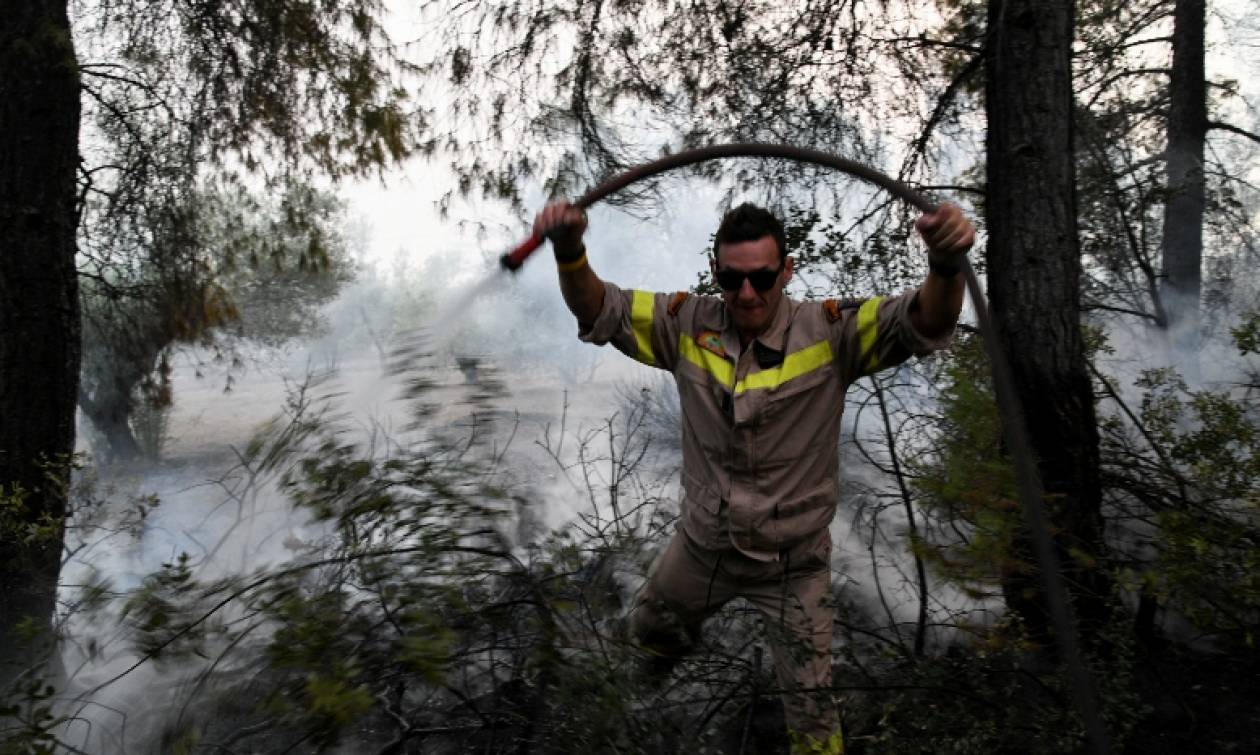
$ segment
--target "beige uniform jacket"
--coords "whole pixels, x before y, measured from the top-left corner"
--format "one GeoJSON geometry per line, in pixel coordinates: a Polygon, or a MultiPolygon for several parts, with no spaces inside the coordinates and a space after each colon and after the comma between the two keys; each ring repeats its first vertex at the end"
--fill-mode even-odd
{"type": "Polygon", "coordinates": [[[644,364],[672,372],[680,394],[683,457],[681,523],[687,534],[701,546],[715,551],[733,546],[752,559],[775,561],[780,553],[825,534],[836,510],[839,494],[838,445],[845,390],[857,378],[947,345],[950,334],[931,341],[913,330],[909,313],[916,292],[858,302],[799,302],[784,297],[769,328],[741,354],[739,338],[719,297],[629,291],[607,282],[602,312],[581,339],[596,344],[608,343],[644,364]]]}

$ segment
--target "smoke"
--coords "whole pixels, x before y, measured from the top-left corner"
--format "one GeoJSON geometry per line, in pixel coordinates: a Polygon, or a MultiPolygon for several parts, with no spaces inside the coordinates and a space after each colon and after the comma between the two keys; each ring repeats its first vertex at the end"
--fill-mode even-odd
{"type": "MultiPolygon", "coordinates": [[[[497,256],[527,233],[527,222],[499,216],[468,237],[432,218],[423,244],[406,239],[393,255],[366,254],[357,280],[323,311],[325,329],[316,339],[256,358],[234,374],[230,393],[197,353],[175,364],[170,436],[161,462],[99,470],[100,523],[76,533],[66,574],[68,602],[83,585],[106,579],[119,597],[142,586],[146,577],[186,556],[195,579],[211,580],[302,559],[327,533],[294,511],[275,475],[248,465],[251,437],[301,389],[331,402],[344,442],[382,448],[412,429],[411,406],[401,398],[409,380],[424,381],[428,431],[467,440],[469,453],[487,464],[512,507],[505,534],[523,556],[550,533],[572,527],[593,534],[625,514],[662,531],[677,513],[677,403],[669,378],[613,352],[578,342],[575,323],[560,298],[552,262],[544,249],[515,277],[496,273],[497,256]],[[399,365],[399,348],[427,355],[399,365]],[[140,516],[135,500],[157,501],[140,516]]],[[[73,675],[66,696],[77,719],[62,732],[69,743],[91,752],[135,752],[147,747],[173,712],[153,699],[185,701],[195,694],[204,662],[191,657],[149,662],[128,671],[139,660],[116,604],[69,615],[64,663],[73,675]]],[[[837,586],[844,601],[899,625],[915,621],[917,608],[904,514],[895,506],[857,516],[858,504],[877,499],[888,479],[851,452],[854,438],[877,437],[882,430],[851,412],[842,466],[846,498],[833,527],[837,586]]],[[[605,206],[591,209],[587,243],[592,264],[600,275],[619,284],[664,291],[688,289],[706,267],[705,255],[720,214],[718,189],[666,188],[661,213],[648,221],[605,206]]],[[[974,601],[943,585],[931,584],[933,618],[944,622],[977,607],[974,601]]],[[[646,563],[619,576],[622,591],[632,593],[646,563]]]]}
{"type": "MultiPolygon", "coordinates": [[[[220,374],[208,374],[199,355],[189,355],[172,371],[175,401],[169,418],[170,434],[161,462],[99,468],[82,480],[84,524],[72,531],[63,595],[69,605],[78,600],[80,586],[107,583],[109,592],[121,598],[143,586],[147,577],[185,558],[194,578],[204,582],[301,559],[325,534],[293,510],[276,477],[249,462],[251,438],[302,387],[334,408],[346,442],[385,445],[410,429],[410,407],[401,397],[407,380],[421,376],[430,385],[424,398],[436,404],[428,430],[470,439],[470,453],[489,463],[517,505],[509,538],[524,549],[547,532],[602,509],[608,516],[608,482],[599,479],[611,453],[633,454],[629,445],[643,440],[627,411],[619,415],[618,389],[627,381],[641,380],[643,368],[625,359],[600,367],[600,350],[577,342],[571,317],[562,325],[556,306],[530,299],[532,285],[485,278],[497,284],[446,308],[439,321],[446,281],[430,279],[425,291],[425,266],[403,267],[398,278],[367,275],[327,310],[327,332],[313,342],[236,370],[229,393],[220,374]],[[442,330],[448,342],[430,356],[390,373],[389,354],[406,339],[408,324],[442,330]],[[581,477],[581,462],[598,471],[592,480],[581,477]],[[311,372],[327,373],[312,382],[311,372]]],[[[121,619],[122,605],[118,601],[93,611],[75,611],[66,618],[63,662],[72,677],[61,699],[74,717],[61,734],[67,742],[91,752],[133,752],[143,749],[171,711],[153,700],[182,700],[196,691],[186,683],[205,665],[195,659],[152,660],[130,671],[139,659],[121,619]]],[[[635,491],[665,502],[673,496],[665,482],[653,481],[635,491]]],[[[553,280],[547,293],[557,298],[553,280]]]]}

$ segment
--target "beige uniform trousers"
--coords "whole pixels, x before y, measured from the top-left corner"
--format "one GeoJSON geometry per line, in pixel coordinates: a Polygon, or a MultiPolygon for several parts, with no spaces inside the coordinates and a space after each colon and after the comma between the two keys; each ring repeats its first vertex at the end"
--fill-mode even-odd
{"type": "Polygon", "coordinates": [[[704,549],[679,528],[655,566],[651,576],[637,598],[630,617],[630,628],[640,645],[669,658],[686,654],[699,638],[701,622],[731,600],[742,597],[759,611],[765,622],[778,686],[782,691],[787,724],[790,730],[824,741],[838,731],[838,714],[831,697],[831,651],[834,607],[831,594],[830,539],[828,532],[782,554],[780,560],[767,562],[752,559],[733,548],[717,551],[704,549]]]}

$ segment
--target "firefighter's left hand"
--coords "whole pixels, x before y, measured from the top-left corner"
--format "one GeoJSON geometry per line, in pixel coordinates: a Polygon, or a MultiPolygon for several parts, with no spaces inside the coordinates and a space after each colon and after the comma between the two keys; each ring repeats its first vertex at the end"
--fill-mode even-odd
{"type": "Polygon", "coordinates": [[[975,242],[975,227],[955,204],[943,203],[934,212],[923,214],[915,223],[916,228],[927,245],[930,259],[938,263],[950,263],[968,252],[975,242]]]}

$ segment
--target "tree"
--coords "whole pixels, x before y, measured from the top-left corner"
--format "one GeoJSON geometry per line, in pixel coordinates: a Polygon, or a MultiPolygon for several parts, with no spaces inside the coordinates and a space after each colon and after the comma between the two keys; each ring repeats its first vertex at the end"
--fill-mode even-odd
{"type": "Polygon", "coordinates": [[[1230,302],[1236,292],[1249,293],[1229,279],[1232,264],[1254,246],[1254,232],[1247,208],[1256,194],[1247,180],[1247,152],[1207,138],[1214,130],[1260,143],[1260,137],[1230,121],[1229,104],[1239,96],[1239,83],[1218,77],[1208,78],[1204,67],[1206,4],[1197,0],[1148,0],[1132,3],[1097,0],[1081,4],[1078,28],[1077,119],[1079,130],[1079,182],[1083,252],[1086,256],[1084,294],[1087,310],[1139,319],[1164,331],[1175,330],[1178,355],[1193,355],[1205,333],[1199,325],[1225,313],[1245,310],[1250,304],[1230,302]]]}
{"type": "Polygon", "coordinates": [[[1167,179],[1167,197],[1163,220],[1162,255],[1164,277],[1161,293],[1170,315],[1170,325],[1181,330],[1179,345],[1194,350],[1198,349],[1202,287],[1203,230],[1206,195],[1204,152],[1208,126],[1205,52],[1206,0],[1176,0],[1174,16],[1172,64],[1168,89],[1167,138],[1165,160],[1167,179]]]}
{"type": "Polygon", "coordinates": [[[0,686],[8,677],[3,666],[29,639],[22,617],[45,621],[52,615],[61,553],[61,522],[65,513],[64,482],[74,441],[74,417],[80,355],[78,284],[75,268],[75,238],[78,217],[76,191],[79,129],[79,79],[65,2],[26,0],[6,5],[6,19],[0,34],[0,435],[0,502],[7,525],[0,532],[0,686]]]}
{"type": "Polygon", "coordinates": [[[207,3],[149,0],[104,0],[77,8],[71,27],[67,0],[21,1],[9,10],[0,40],[0,236],[6,243],[0,270],[0,488],[30,528],[51,521],[50,538],[33,551],[7,531],[0,559],[0,664],[22,658],[14,632],[26,617],[42,628],[52,613],[65,503],[64,482],[73,445],[79,362],[79,318],[76,249],[95,257],[153,252],[151,224],[208,174],[229,173],[273,179],[289,174],[361,175],[404,157],[422,143],[423,120],[400,81],[409,68],[381,27],[382,6],[375,0],[354,0],[333,5],[309,0],[207,3]],[[80,94],[84,96],[91,137],[79,140],[80,94]],[[72,37],[86,56],[79,63],[72,37]]]}
{"type": "MultiPolygon", "coordinates": [[[[1100,560],[1103,552],[1098,433],[1081,326],[1079,287],[1081,273],[1076,206],[1071,49],[1073,34],[1072,4],[994,0],[989,9],[990,23],[986,78],[986,110],[988,122],[986,214],[989,293],[1002,347],[1008,356],[1055,527],[1066,580],[1072,586],[1080,616],[1096,627],[1104,617],[1109,588],[1100,560]]],[[[1029,599],[1035,587],[1024,578],[1003,586],[1008,604],[1022,614],[1036,633],[1045,636],[1049,621],[1043,599],[1029,599]]]]}
{"type": "MultiPolygon", "coordinates": [[[[917,3],[866,4],[843,0],[807,4],[706,2],[682,4],[656,0],[622,3],[540,0],[515,0],[499,6],[431,4],[443,13],[441,52],[433,58],[433,70],[447,75],[461,128],[441,137],[459,151],[460,191],[516,201],[522,181],[538,177],[552,193],[572,194],[590,182],[670,149],[726,141],[768,141],[805,144],[879,166],[903,157],[885,134],[864,124],[899,121],[925,125],[913,150],[929,152],[936,132],[957,133],[947,103],[960,92],[957,81],[975,73],[976,28],[964,29],[960,39],[935,39],[934,16],[917,3]],[[925,51],[949,50],[962,59],[957,69],[924,65],[925,51]]],[[[762,162],[697,168],[699,175],[725,177],[735,187],[776,198],[809,183],[820,195],[842,199],[853,184],[834,174],[782,163],[762,162]]],[[[650,183],[609,198],[626,205],[653,197],[650,183]]],[[[913,178],[924,166],[907,156],[903,175],[913,178]]]]}
{"type": "Polygon", "coordinates": [[[233,361],[243,341],[274,348],[319,328],[317,307],[333,298],[350,274],[350,265],[340,231],[341,206],[333,197],[305,186],[290,186],[275,200],[260,200],[231,185],[186,197],[184,205],[171,209],[154,238],[158,253],[142,255],[123,266],[85,266],[89,274],[84,293],[85,306],[84,371],[79,403],[105,444],[99,454],[115,461],[132,459],[142,452],[130,424],[139,405],[160,412],[172,403],[169,360],[180,344],[194,344],[216,350],[220,359],[233,361]]]}
{"type": "MultiPolygon", "coordinates": [[[[1207,140],[1212,129],[1259,141],[1256,136],[1226,121],[1230,99],[1239,95],[1236,82],[1207,78],[1204,65],[1206,4],[1195,0],[1155,0],[1137,3],[1090,2],[1077,29],[1084,51],[1078,82],[1077,117],[1081,130],[1079,187],[1086,275],[1082,292],[1086,307],[1109,317],[1139,318],[1153,329],[1154,354],[1182,371],[1192,385],[1199,382],[1198,350],[1205,338],[1223,344],[1222,329],[1208,326],[1249,308],[1254,291],[1237,267],[1254,245],[1254,226],[1247,209],[1256,195],[1247,181],[1247,152],[1207,140]]],[[[1146,473],[1167,466],[1156,445],[1147,443],[1145,459],[1138,461],[1129,447],[1118,453],[1113,442],[1104,452],[1104,493],[1116,571],[1125,589],[1137,593],[1136,634],[1147,640],[1156,634],[1156,611],[1160,604],[1185,605],[1185,596],[1160,588],[1164,545],[1178,531],[1164,501],[1168,497],[1196,510],[1211,505],[1187,500],[1185,485],[1170,485],[1176,474],[1154,475],[1155,482],[1134,486],[1136,465],[1146,473]],[[1148,525],[1153,520],[1161,523],[1154,533],[1148,525]]],[[[1142,433],[1141,412],[1128,409],[1129,391],[1149,392],[1148,376],[1139,375],[1130,389],[1100,366],[1095,369],[1105,401],[1099,405],[1105,431],[1142,433]]],[[[1211,511],[1196,514],[1211,522],[1211,511]]]]}

